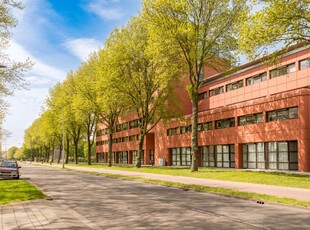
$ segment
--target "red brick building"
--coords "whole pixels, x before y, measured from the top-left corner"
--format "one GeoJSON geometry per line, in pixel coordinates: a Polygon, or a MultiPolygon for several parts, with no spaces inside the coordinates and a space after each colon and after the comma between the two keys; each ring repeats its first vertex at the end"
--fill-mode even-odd
{"type": "MultiPolygon", "coordinates": [[[[203,167],[264,169],[310,171],[310,45],[297,45],[288,49],[277,63],[273,65],[263,63],[264,58],[242,65],[232,74],[218,73],[212,71],[213,76],[204,76],[203,85],[200,90],[199,98],[200,98],[198,123],[199,149],[199,165],[203,167]]],[[[180,120],[171,120],[168,125],[160,123],[147,135],[145,141],[143,163],[148,165],[152,161],[157,165],[191,165],[190,146],[190,127],[191,104],[185,89],[178,91],[183,97],[184,119],[180,120]]],[[[134,164],[138,148],[137,136],[139,132],[136,119],[122,122],[116,128],[113,147],[115,163],[126,164],[134,164]]],[[[107,162],[108,147],[107,142],[108,137],[105,133],[105,126],[98,124],[99,130],[97,134],[97,162],[107,162]]]]}

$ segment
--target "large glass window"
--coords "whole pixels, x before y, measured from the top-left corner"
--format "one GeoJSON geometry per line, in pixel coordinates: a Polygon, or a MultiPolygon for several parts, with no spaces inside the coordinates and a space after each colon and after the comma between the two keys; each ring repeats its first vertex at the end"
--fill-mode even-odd
{"type": "Polygon", "coordinates": [[[129,126],[130,130],[132,128],[137,128],[139,126],[138,121],[139,120],[134,120],[129,122],[129,126]]]}
{"type": "Polygon", "coordinates": [[[102,152],[98,153],[97,152],[97,156],[98,162],[96,163],[103,163],[104,161],[104,153],[102,152]]]}
{"type": "Polygon", "coordinates": [[[259,83],[263,81],[267,80],[267,74],[266,72],[255,76],[250,77],[246,79],[246,86],[247,86],[259,83]]]}
{"type": "Polygon", "coordinates": [[[224,93],[224,87],[222,86],[214,89],[211,89],[209,92],[209,96],[211,97],[219,94],[224,93]]]}
{"type": "Polygon", "coordinates": [[[294,72],[296,71],[296,67],[295,63],[292,63],[292,64],[278,68],[270,71],[270,77],[271,79],[277,77],[290,73],[294,72]]]}
{"type": "Polygon", "coordinates": [[[259,114],[255,114],[243,116],[238,117],[238,120],[239,126],[254,124],[261,123],[263,122],[263,114],[261,113],[257,113],[259,114]]]}
{"type": "Polygon", "coordinates": [[[191,148],[189,147],[184,147],[182,148],[173,148],[172,151],[172,165],[175,166],[190,166],[191,164],[191,148]]]}
{"type": "Polygon", "coordinates": [[[204,93],[199,93],[198,96],[198,100],[201,100],[206,98],[207,96],[207,92],[202,92],[204,93]]]}
{"type": "Polygon", "coordinates": [[[310,67],[310,59],[305,59],[300,61],[299,62],[299,68],[300,70],[305,69],[310,67]]]}
{"type": "Polygon", "coordinates": [[[128,164],[128,152],[126,151],[120,151],[122,152],[118,152],[118,158],[119,164],[128,164]]]}
{"type": "Polygon", "coordinates": [[[215,167],[215,159],[214,146],[202,146],[204,147],[200,147],[201,158],[202,166],[205,167],[215,167]]]}
{"type": "Polygon", "coordinates": [[[238,89],[238,88],[242,88],[243,86],[243,80],[238,80],[240,81],[237,81],[233,83],[226,85],[226,92],[227,92],[238,89]]]}
{"type": "Polygon", "coordinates": [[[217,145],[215,146],[216,154],[216,167],[230,168],[234,168],[235,166],[235,152],[234,145],[217,145]]]}
{"type": "Polygon", "coordinates": [[[291,107],[293,108],[288,108],[276,110],[267,112],[267,120],[268,122],[273,121],[280,120],[291,119],[298,118],[298,107],[291,107]]]}
{"type": "MultiPolygon", "coordinates": [[[[132,164],[136,164],[137,163],[137,159],[139,154],[138,155],[138,150],[134,150],[133,152],[132,150],[132,164]]],[[[144,164],[144,151],[142,151],[141,158],[141,164],[144,164]]]]}
{"type": "Polygon", "coordinates": [[[255,143],[251,144],[244,144],[243,147],[243,168],[256,169],[265,169],[265,158],[264,143],[255,143]]]}
{"type": "Polygon", "coordinates": [[[282,141],[278,142],[259,143],[247,144],[243,144],[243,168],[257,169],[261,169],[286,170],[298,170],[298,150],[297,141],[282,141]]]}
{"type": "Polygon", "coordinates": [[[297,170],[298,168],[298,152],[297,141],[287,141],[283,142],[269,142],[268,145],[269,167],[270,169],[283,170],[297,170]]]}
{"type": "Polygon", "coordinates": [[[216,129],[220,129],[225,128],[234,127],[235,125],[235,119],[233,118],[226,118],[228,119],[219,120],[215,122],[216,128],[216,129]]]}

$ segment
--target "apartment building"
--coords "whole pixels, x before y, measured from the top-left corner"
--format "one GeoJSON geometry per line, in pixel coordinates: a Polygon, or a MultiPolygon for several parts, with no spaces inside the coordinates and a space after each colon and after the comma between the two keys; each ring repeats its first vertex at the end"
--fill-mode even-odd
{"type": "MultiPolygon", "coordinates": [[[[199,116],[198,120],[199,166],[205,167],[252,169],[293,170],[305,172],[310,172],[310,55],[310,45],[298,44],[287,49],[275,64],[264,63],[265,57],[240,66],[233,72],[204,71],[213,74],[204,76],[203,83],[199,95],[199,116]]],[[[184,119],[172,119],[168,124],[160,123],[145,137],[143,164],[155,163],[155,165],[187,166],[191,165],[190,145],[191,117],[191,104],[185,89],[177,91],[183,96],[184,119]]],[[[137,136],[139,132],[137,118],[120,122],[117,126],[113,141],[114,162],[121,164],[135,164],[138,147],[137,136]]],[[[97,162],[107,162],[107,154],[108,150],[106,128],[99,123],[97,135],[97,162]]]]}

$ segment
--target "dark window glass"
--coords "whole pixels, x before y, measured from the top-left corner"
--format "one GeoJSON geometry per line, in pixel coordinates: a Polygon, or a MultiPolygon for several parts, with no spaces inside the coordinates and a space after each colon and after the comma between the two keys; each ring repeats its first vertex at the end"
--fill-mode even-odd
{"type": "Polygon", "coordinates": [[[293,107],[291,108],[281,109],[267,112],[267,120],[268,122],[273,121],[280,120],[291,119],[298,118],[298,107],[293,107]]]}
{"type": "Polygon", "coordinates": [[[280,68],[275,69],[270,71],[270,77],[271,79],[277,77],[290,73],[295,72],[296,70],[295,62],[291,64],[280,68]]]}
{"type": "Polygon", "coordinates": [[[233,118],[229,118],[227,119],[219,120],[215,122],[216,126],[216,129],[220,129],[225,128],[234,127],[235,125],[235,119],[233,118]]]}
{"type": "Polygon", "coordinates": [[[213,89],[209,91],[209,95],[210,97],[213,96],[223,93],[224,93],[224,87],[222,87],[224,86],[213,89]]]}
{"type": "Polygon", "coordinates": [[[243,86],[243,80],[239,80],[239,81],[226,85],[226,92],[228,92],[232,90],[237,90],[235,89],[242,88],[243,86]]]}
{"type": "Polygon", "coordinates": [[[259,83],[263,81],[267,80],[267,74],[266,72],[261,74],[260,74],[256,76],[251,77],[246,79],[246,86],[247,86],[259,83]]]}
{"type": "Polygon", "coordinates": [[[260,114],[255,114],[243,116],[238,117],[238,120],[239,126],[247,125],[251,124],[255,124],[263,122],[262,115],[262,113],[258,113],[260,114]]]}

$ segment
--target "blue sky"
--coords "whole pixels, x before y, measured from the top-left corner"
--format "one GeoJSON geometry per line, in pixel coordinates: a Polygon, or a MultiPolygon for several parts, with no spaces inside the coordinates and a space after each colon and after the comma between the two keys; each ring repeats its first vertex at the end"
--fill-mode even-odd
{"type": "Polygon", "coordinates": [[[23,11],[15,10],[12,12],[18,21],[17,27],[12,30],[13,34],[8,52],[12,59],[17,60],[24,60],[28,57],[35,62],[33,69],[25,74],[25,78],[29,84],[29,90],[20,90],[15,92],[14,96],[7,98],[10,107],[3,127],[11,132],[11,136],[6,139],[4,148],[9,148],[14,145],[20,147],[23,142],[24,130],[30,126],[35,119],[39,117],[41,109],[48,94],[48,90],[58,82],[63,81],[70,70],[74,70],[87,58],[89,53],[100,48],[114,27],[124,26],[131,16],[136,15],[141,5],[141,0],[22,0],[24,7],[23,11]]]}

